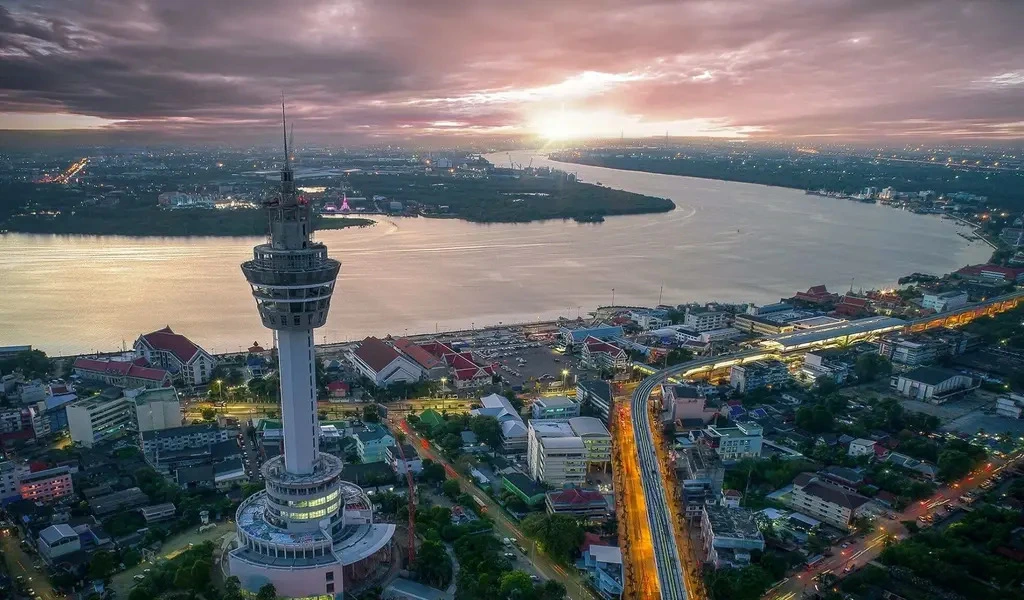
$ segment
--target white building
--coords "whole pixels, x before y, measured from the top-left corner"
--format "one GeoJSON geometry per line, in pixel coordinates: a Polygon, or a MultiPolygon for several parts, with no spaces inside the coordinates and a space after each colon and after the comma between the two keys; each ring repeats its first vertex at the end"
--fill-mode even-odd
{"type": "Polygon", "coordinates": [[[1024,410],[1024,396],[1016,394],[1009,394],[1011,395],[998,398],[996,405],[996,412],[998,415],[1016,419],[1020,419],[1024,410]]]}
{"type": "Polygon", "coordinates": [[[960,308],[966,305],[968,301],[968,295],[967,291],[955,290],[941,293],[927,293],[923,295],[921,304],[923,309],[931,309],[938,313],[950,311],[960,308]]]}
{"type": "Polygon", "coordinates": [[[415,362],[400,353],[393,347],[374,337],[367,337],[350,356],[352,362],[359,373],[371,380],[376,387],[384,387],[398,382],[411,383],[419,381],[424,375],[423,369],[415,362]]]}
{"type": "Polygon", "coordinates": [[[551,421],[543,422],[530,421],[529,426],[527,460],[530,476],[536,481],[542,481],[554,487],[561,487],[567,484],[580,486],[585,481],[587,466],[587,449],[582,439],[576,436],[568,423],[551,421]]]}
{"type": "Polygon", "coordinates": [[[875,447],[876,443],[874,440],[859,438],[851,441],[848,450],[848,456],[852,457],[869,456],[873,456],[875,453],[875,447]]]}
{"type": "Polygon", "coordinates": [[[671,321],[660,314],[649,311],[640,311],[634,310],[629,313],[629,318],[643,330],[649,330],[661,328],[671,324],[671,321]]]}
{"type": "Polygon", "coordinates": [[[954,371],[935,367],[919,367],[911,371],[894,377],[891,382],[893,387],[902,395],[915,400],[930,402],[936,404],[944,402],[949,399],[967,392],[974,388],[972,378],[954,371]]]}
{"type": "Polygon", "coordinates": [[[579,404],[564,396],[556,396],[552,397],[538,397],[531,406],[531,416],[533,420],[567,420],[571,418],[579,416],[580,412],[579,404]]]}
{"type": "Polygon", "coordinates": [[[74,402],[67,406],[66,411],[71,440],[80,443],[86,447],[90,447],[99,442],[119,434],[135,421],[134,404],[130,399],[124,397],[113,399],[109,399],[102,396],[97,396],[74,402]]]}
{"type": "Polygon", "coordinates": [[[136,391],[126,391],[126,396],[132,398],[135,404],[135,412],[139,432],[166,429],[180,427],[183,419],[179,397],[174,387],[136,391]]]}
{"type": "Polygon", "coordinates": [[[403,476],[408,472],[418,475],[422,470],[422,460],[412,445],[408,444],[402,444],[401,453],[396,446],[387,447],[385,460],[398,475],[403,476]]]}
{"type": "Polygon", "coordinates": [[[172,375],[180,377],[187,387],[203,385],[210,380],[211,374],[217,363],[213,356],[184,336],[173,332],[169,327],[140,336],[134,345],[136,355],[145,359],[151,365],[170,371],[172,375]]]}
{"type": "Polygon", "coordinates": [[[577,383],[576,398],[581,405],[588,404],[593,410],[602,420],[606,424],[608,423],[612,404],[612,394],[611,385],[608,381],[597,379],[590,379],[588,380],[581,380],[577,383]]]}
{"type": "Polygon", "coordinates": [[[785,364],[776,360],[761,360],[743,364],[733,365],[730,369],[730,385],[742,394],[756,389],[780,385],[789,381],[789,373],[785,364]]]}
{"type": "Polygon", "coordinates": [[[598,465],[602,466],[610,464],[611,456],[611,436],[607,428],[601,420],[595,417],[583,416],[572,418],[568,422],[575,436],[582,440],[586,451],[586,460],[588,467],[598,465]]]}
{"type": "Polygon", "coordinates": [[[701,432],[700,441],[709,447],[715,449],[722,460],[738,460],[744,458],[755,458],[760,457],[763,443],[763,428],[752,421],[746,423],[738,423],[732,427],[720,427],[713,425],[708,426],[701,432]]]}
{"type": "Polygon", "coordinates": [[[201,423],[201,424],[182,426],[158,430],[141,431],[142,446],[143,452],[148,456],[152,456],[159,452],[174,451],[190,448],[199,448],[226,441],[230,438],[229,432],[212,423],[201,423]]]}
{"type": "Polygon", "coordinates": [[[807,515],[844,530],[849,530],[852,521],[860,512],[869,499],[822,480],[812,473],[801,473],[794,480],[790,503],[792,508],[807,515]]]}
{"type": "Polygon", "coordinates": [[[721,311],[702,309],[696,309],[687,307],[683,324],[688,329],[700,332],[722,329],[726,328],[728,325],[730,313],[721,311]]]}
{"type": "Polygon", "coordinates": [[[144,507],[138,510],[147,523],[151,523],[173,518],[176,513],[176,506],[172,503],[163,503],[144,507]]]}
{"type": "Polygon", "coordinates": [[[481,408],[469,411],[472,416],[486,416],[495,418],[499,423],[502,433],[503,450],[507,453],[521,453],[527,450],[528,434],[527,428],[520,415],[506,397],[496,394],[491,394],[480,399],[481,408]]]}
{"type": "Polygon", "coordinates": [[[588,368],[617,371],[625,370],[629,365],[628,355],[622,348],[592,336],[583,341],[581,353],[581,363],[588,368]]]}
{"type": "Polygon", "coordinates": [[[765,547],[764,539],[751,512],[741,508],[733,508],[707,504],[703,507],[701,523],[701,536],[703,543],[705,562],[717,569],[723,567],[741,568],[752,563],[752,553],[763,551],[765,547]]]}
{"type": "Polygon", "coordinates": [[[9,501],[21,498],[20,485],[20,480],[21,476],[30,473],[30,468],[26,465],[20,465],[11,460],[0,461],[0,505],[5,504],[9,501]]]}
{"type": "Polygon", "coordinates": [[[48,562],[65,555],[81,550],[81,544],[79,534],[68,524],[63,523],[50,526],[40,531],[38,543],[39,554],[48,562]]]}

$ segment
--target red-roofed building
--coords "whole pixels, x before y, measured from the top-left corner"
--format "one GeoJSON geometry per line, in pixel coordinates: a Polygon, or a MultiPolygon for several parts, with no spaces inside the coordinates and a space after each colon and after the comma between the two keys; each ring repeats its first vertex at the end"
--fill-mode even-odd
{"type": "Polygon", "coordinates": [[[989,264],[969,266],[959,269],[956,274],[969,279],[981,280],[1014,282],[1018,283],[1024,281],[1024,268],[1012,268],[989,264]]]}
{"type": "Polygon", "coordinates": [[[837,303],[833,312],[834,316],[855,318],[863,316],[869,313],[868,304],[868,299],[845,294],[837,303]]]}
{"type": "Polygon", "coordinates": [[[622,349],[612,344],[591,336],[585,339],[582,345],[581,359],[584,365],[591,368],[617,371],[627,369],[629,362],[627,353],[622,349]]]}
{"type": "Polygon", "coordinates": [[[470,352],[459,352],[438,340],[418,346],[441,361],[446,365],[451,376],[451,384],[458,389],[462,389],[485,386],[491,384],[496,370],[494,365],[483,365],[476,361],[470,352]]]}
{"type": "Polygon", "coordinates": [[[805,292],[798,292],[790,299],[797,301],[817,305],[828,304],[837,301],[837,295],[828,292],[826,286],[821,285],[811,287],[805,292]]]}
{"type": "Polygon", "coordinates": [[[547,492],[545,502],[548,513],[567,515],[582,519],[601,519],[607,517],[609,512],[608,503],[602,494],[595,489],[570,487],[563,489],[547,492]]]}
{"type": "Polygon", "coordinates": [[[417,344],[406,338],[400,338],[394,341],[394,347],[418,364],[426,373],[428,378],[433,379],[438,379],[447,375],[448,371],[446,363],[440,358],[433,354],[425,348],[417,344]]]}
{"type": "Polygon", "coordinates": [[[367,337],[351,355],[351,360],[358,371],[375,385],[379,387],[385,387],[398,382],[412,383],[420,380],[424,373],[422,368],[390,345],[375,337],[367,337]]]}
{"type": "Polygon", "coordinates": [[[350,389],[347,383],[339,381],[328,382],[326,387],[330,396],[333,398],[344,398],[348,396],[350,389]]]}
{"type": "Polygon", "coordinates": [[[213,356],[184,336],[173,332],[169,326],[162,329],[140,336],[133,345],[137,356],[146,360],[148,364],[168,371],[175,377],[180,377],[185,386],[190,387],[204,384],[208,382],[217,363],[213,356]]]}
{"type": "Polygon", "coordinates": [[[136,360],[132,362],[82,358],[77,358],[73,364],[73,373],[85,380],[99,381],[112,386],[131,389],[142,388],[152,389],[171,386],[171,374],[166,370],[139,365],[136,360]]]}

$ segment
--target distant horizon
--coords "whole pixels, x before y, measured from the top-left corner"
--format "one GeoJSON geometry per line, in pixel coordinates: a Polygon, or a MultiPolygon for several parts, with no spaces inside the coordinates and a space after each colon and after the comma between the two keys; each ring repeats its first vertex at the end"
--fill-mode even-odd
{"type": "Polygon", "coordinates": [[[939,0],[895,2],[880,0],[640,0],[631,3],[567,2],[414,2],[406,0],[342,0],[216,2],[189,0],[80,2],[13,2],[0,7],[0,144],[130,143],[139,144],[218,142],[243,145],[272,143],[279,133],[279,102],[284,93],[300,144],[363,145],[381,144],[442,145],[535,139],[561,144],[588,140],[689,138],[882,144],[1017,141],[1024,139],[1023,2],[939,0]]]}

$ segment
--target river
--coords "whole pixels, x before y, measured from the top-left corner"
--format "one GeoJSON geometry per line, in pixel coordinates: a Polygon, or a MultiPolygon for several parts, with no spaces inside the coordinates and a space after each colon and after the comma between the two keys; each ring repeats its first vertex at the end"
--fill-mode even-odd
{"type": "MultiPolygon", "coordinates": [[[[323,231],[316,234],[343,264],[328,324],[317,332],[317,342],[483,326],[582,313],[613,301],[621,305],[648,305],[709,300],[771,302],[818,283],[836,290],[893,286],[898,277],[915,271],[941,273],[988,259],[990,248],[955,235],[959,226],[950,221],[866,204],[806,195],[801,191],[755,185],[562,164],[534,156],[533,166],[551,165],[578,173],[581,180],[674,200],[679,208],[666,214],[611,217],[601,224],[580,224],[570,221],[480,225],[462,221],[415,218],[385,219],[372,228],[323,231]]],[[[0,234],[0,345],[30,344],[55,355],[115,349],[144,333],[168,325],[214,352],[236,351],[256,341],[265,346],[271,343],[269,332],[262,328],[239,265],[262,238],[149,238],[0,234]]],[[[532,154],[513,153],[514,162],[528,164],[532,154]]],[[[504,152],[492,158],[498,165],[508,161],[504,152]]]]}

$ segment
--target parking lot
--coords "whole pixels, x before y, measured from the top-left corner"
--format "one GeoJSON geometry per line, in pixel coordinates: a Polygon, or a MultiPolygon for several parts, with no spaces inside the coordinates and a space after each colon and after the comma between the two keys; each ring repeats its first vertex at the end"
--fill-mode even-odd
{"type": "Polygon", "coordinates": [[[526,389],[532,386],[532,382],[537,381],[542,382],[545,388],[551,387],[551,382],[572,382],[577,371],[573,356],[560,354],[545,346],[541,345],[537,347],[531,347],[504,352],[497,356],[492,358],[481,353],[481,357],[499,363],[501,377],[512,386],[522,386],[526,389]],[[562,374],[567,370],[569,374],[562,374]]]}

